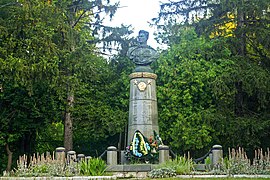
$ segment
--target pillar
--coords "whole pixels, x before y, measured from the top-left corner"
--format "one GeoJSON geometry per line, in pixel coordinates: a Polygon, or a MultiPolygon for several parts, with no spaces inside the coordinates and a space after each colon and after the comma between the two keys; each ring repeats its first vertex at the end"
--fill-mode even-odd
{"type": "Polygon", "coordinates": [[[68,151],[67,154],[67,163],[70,164],[72,164],[75,160],[76,162],[76,152],[74,151],[68,151]]]}
{"type": "Polygon", "coordinates": [[[157,99],[156,94],[156,81],[157,75],[153,73],[145,72],[137,72],[130,74],[130,93],[129,112],[128,135],[128,140],[127,138],[128,145],[130,144],[135,131],[138,130],[147,138],[154,135],[153,130],[159,133],[158,122],[157,99]]]}
{"type": "Polygon", "coordinates": [[[78,162],[86,160],[85,159],[85,155],[83,154],[78,154],[77,157],[78,162]]]}
{"type": "Polygon", "coordinates": [[[57,147],[55,153],[55,159],[58,160],[65,162],[65,148],[63,147],[57,147]]]}
{"type": "Polygon", "coordinates": [[[117,148],[113,146],[111,146],[107,148],[107,165],[117,165],[117,148]]]}
{"type": "Polygon", "coordinates": [[[127,164],[127,160],[126,155],[125,153],[127,152],[123,150],[120,152],[120,164],[127,164]]]}
{"type": "Polygon", "coordinates": [[[214,145],[212,148],[212,163],[211,163],[213,167],[216,165],[221,163],[223,157],[223,153],[222,146],[220,145],[214,145]]]}
{"type": "Polygon", "coordinates": [[[161,145],[158,147],[159,153],[159,163],[164,163],[164,162],[169,160],[169,147],[165,145],[161,145]]]}

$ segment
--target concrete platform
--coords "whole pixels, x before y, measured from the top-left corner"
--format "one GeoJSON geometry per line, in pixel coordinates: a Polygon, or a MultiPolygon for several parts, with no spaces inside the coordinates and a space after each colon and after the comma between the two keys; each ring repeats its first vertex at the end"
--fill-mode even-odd
{"type": "Polygon", "coordinates": [[[112,165],[107,167],[106,171],[109,172],[146,172],[150,171],[155,168],[156,168],[157,165],[153,164],[133,164],[131,165],[112,165]]]}

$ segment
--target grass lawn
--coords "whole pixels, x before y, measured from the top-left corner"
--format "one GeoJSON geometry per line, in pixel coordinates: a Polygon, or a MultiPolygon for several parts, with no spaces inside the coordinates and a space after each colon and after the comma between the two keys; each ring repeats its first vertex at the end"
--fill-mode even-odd
{"type": "Polygon", "coordinates": [[[175,177],[173,178],[164,178],[152,179],[155,180],[174,180],[178,179],[189,180],[189,179],[196,180],[202,180],[211,179],[226,180],[249,180],[254,179],[259,180],[270,179],[270,178],[231,178],[233,177],[229,178],[179,178],[175,177]]]}
{"type": "Polygon", "coordinates": [[[211,179],[226,180],[248,180],[252,179],[261,180],[270,179],[270,178],[232,178],[234,177],[228,178],[180,178],[174,177],[176,178],[166,178],[152,179],[153,180],[176,180],[180,179],[185,180],[205,180],[209,179],[211,180],[211,179]]]}

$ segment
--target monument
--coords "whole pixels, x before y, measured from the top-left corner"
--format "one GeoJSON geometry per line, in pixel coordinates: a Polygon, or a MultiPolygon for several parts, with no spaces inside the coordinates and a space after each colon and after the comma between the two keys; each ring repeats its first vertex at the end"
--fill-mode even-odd
{"type": "Polygon", "coordinates": [[[137,38],[138,44],[130,48],[127,53],[127,56],[135,63],[136,67],[134,70],[134,72],[129,75],[130,79],[129,119],[128,124],[128,137],[127,141],[129,145],[133,140],[134,133],[139,131],[144,136],[147,138],[154,137],[154,130],[157,134],[159,132],[158,121],[157,101],[156,92],[156,83],[157,75],[153,73],[150,64],[158,58],[158,54],[156,50],[146,44],[149,36],[148,31],[140,30],[137,38]]]}

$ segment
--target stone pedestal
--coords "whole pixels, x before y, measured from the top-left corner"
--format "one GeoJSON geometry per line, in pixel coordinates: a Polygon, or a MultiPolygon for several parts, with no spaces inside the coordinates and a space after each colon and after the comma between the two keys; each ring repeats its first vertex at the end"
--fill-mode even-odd
{"type": "Polygon", "coordinates": [[[78,154],[77,157],[78,162],[86,160],[85,159],[85,155],[83,154],[78,154]]]}
{"type": "Polygon", "coordinates": [[[111,146],[107,148],[107,165],[117,165],[117,148],[113,146],[111,146]]]}
{"type": "Polygon", "coordinates": [[[76,152],[74,151],[68,151],[67,154],[67,164],[71,164],[75,162],[73,161],[76,161],[76,152]]]}
{"type": "Polygon", "coordinates": [[[138,130],[146,137],[148,138],[152,135],[153,137],[153,129],[159,134],[158,121],[157,101],[156,92],[156,81],[157,75],[153,73],[145,72],[137,72],[130,74],[130,95],[129,112],[128,135],[128,140],[127,138],[128,145],[130,144],[135,131],[138,130]]]}
{"type": "Polygon", "coordinates": [[[126,164],[127,164],[128,160],[127,162],[126,153],[125,155],[126,151],[122,150],[121,149],[120,156],[120,164],[123,164],[121,165],[126,164]]]}
{"type": "Polygon", "coordinates": [[[55,158],[55,159],[60,161],[65,162],[65,148],[63,147],[58,147],[57,149],[56,147],[55,158]]]}
{"type": "Polygon", "coordinates": [[[220,145],[214,145],[212,148],[212,163],[211,163],[213,167],[222,162],[223,154],[222,146],[220,145]]]}
{"type": "Polygon", "coordinates": [[[159,151],[159,162],[160,164],[165,162],[169,160],[169,147],[165,145],[160,145],[158,149],[159,151]]]}

